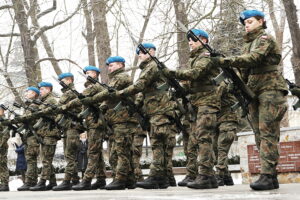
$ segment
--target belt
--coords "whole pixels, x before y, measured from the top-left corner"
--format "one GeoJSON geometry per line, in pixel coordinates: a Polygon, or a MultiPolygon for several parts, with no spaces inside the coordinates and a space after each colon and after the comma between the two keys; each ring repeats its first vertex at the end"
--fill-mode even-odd
{"type": "Polygon", "coordinates": [[[217,86],[208,85],[206,86],[200,86],[196,88],[190,88],[191,93],[206,92],[213,91],[216,87],[217,86]]]}
{"type": "Polygon", "coordinates": [[[150,92],[145,93],[145,97],[155,96],[161,94],[168,92],[165,90],[155,90],[150,92]]]}
{"type": "Polygon", "coordinates": [[[252,68],[250,69],[250,73],[251,75],[256,74],[262,74],[268,72],[275,71],[279,70],[277,69],[277,65],[269,65],[271,66],[266,66],[258,68],[252,68]]]}

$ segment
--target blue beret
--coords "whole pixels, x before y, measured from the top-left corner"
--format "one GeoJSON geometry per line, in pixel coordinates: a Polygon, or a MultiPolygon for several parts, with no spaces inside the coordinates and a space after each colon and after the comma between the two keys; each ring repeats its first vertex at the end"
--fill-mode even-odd
{"type": "Polygon", "coordinates": [[[257,10],[246,10],[240,13],[240,18],[239,18],[241,23],[244,25],[245,25],[244,23],[244,19],[245,20],[252,17],[259,16],[264,18],[265,16],[266,15],[262,12],[257,10]]]}
{"type": "Polygon", "coordinates": [[[53,87],[53,85],[49,82],[40,82],[38,85],[39,89],[41,87],[53,87]]]}
{"type": "MultiPolygon", "coordinates": [[[[142,45],[147,49],[151,49],[151,48],[155,50],[156,50],[156,48],[154,44],[150,43],[143,43],[142,45]]],[[[139,56],[140,50],[138,47],[136,50],[136,54],[138,54],[139,56]]]]}
{"type": "Polygon", "coordinates": [[[38,88],[34,87],[30,86],[32,87],[29,87],[25,90],[27,91],[29,90],[33,91],[39,95],[40,95],[40,92],[38,88]]]}
{"type": "Polygon", "coordinates": [[[123,57],[119,56],[113,56],[115,57],[110,57],[106,60],[106,64],[109,65],[110,63],[119,62],[125,63],[125,59],[123,57]]]}
{"type": "MultiPolygon", "coordinates": [[[[194,29],[190,30],[197,36],[199,37],[199,36],[203,37],[207,39],[209,39],[209,35],[206,31],[199,29],[194,29]]],[[[187,36],[189,40],[189,35],[187,35],[187,36]]]]}
{"type": "Polygon", "coordinates": [[[61,73],[58,77],[59,80],[61,80],[67,77],[73,77],[75,76],[71,73],[61,73]]]}
{"type": "Polygon", "coordinates": [[[94,66],[86,66],[83,70],[84,74],[85,73],[88,71],[94,71],[100,73],[100,69],[94,66]]]}

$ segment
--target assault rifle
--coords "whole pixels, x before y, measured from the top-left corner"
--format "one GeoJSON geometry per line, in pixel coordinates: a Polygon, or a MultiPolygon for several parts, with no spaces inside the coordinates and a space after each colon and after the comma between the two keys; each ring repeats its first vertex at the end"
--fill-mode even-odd
{"type": "MultiPolygon", "coordinates": [[[[21,134],[17,131],[21,128],[16,124],[11,121],[12,120],[6,119],[8,120],[4,120],[0,122],[5,126],[7,127],[2,131],[2,134],[6,134],[10,132],[12,129],[12,137],[16,137],[15,136],[18,132],[23,142],[23,135],[21,134]]],[[[20,116],[19,115],[8,107],[3,104],[1,104],[0,107],[4,110],[6,110],[13,114],[16,117],[20,116]]]]}
{"type": "MultiPolygon", "coordinates": [[[[165,65],[161,62],[154,56],[152,56],[146,48],[141,44],[139,44],[138,47],[143,54],[148,54],[152,60],[156,62],[158,69],[162,72],[162,76],[163,75],[167,85],[170,87],[172,94],[173,92],[172,96],[181,98],[182,100],[183,108],[183,110],[181,109],[181,112],[188,117],[189,121],[194,122],[196,121],[196,115],[197,115],[192,105],[187,97],[188,94],[187,93],[185,90],[176,79],[165,76],[162,70],[165,68],[165,65]]],[[[179,107],[180,108],[182,107],[180,104],[179,107]]]]}
{"type": "MultiPolygon", "coordinates": [[[[98,116],[101,120],[105,129],[106,129],[108,135],[112,135],[113,134],[113,130],[111,128],[107,123],[107,121],[104,116],[104,115],[101,110],[97,107],[95,106],[89,105],[87,109],[80,113],[78,113],[80,114],[76,117],[80,119],[82,118],[86,118],[90,113],[98,114],[98,116]]],[[[63,81],[59,80],[54,77],[55,80],[65,89],[69,90],[75,94],[78,99],[82,99],[86,97],[85,96],[69,86],[70,85],[65,84],[63,81]]]]}
{"type": "MultiPolygon", "coordinates": [[[[19,127],[17,131],[18,133],[26,129],[30,131],[29,132],[33,134],[33,135],[36,139],[39,144],[43,144],[43,141],[41,137],[39,136],[38,135],[34,129],[30,124],[29,122],[26,122],[24,123],[19,127]]],[[[18,108],[25,108],[23,109],[28,110],[32,112],[36,112],[39,110],[28,106],[26,107],[18,103],[17,104],[15,101],[13,105],[18,108]]]]}
{"type": "MultiPolygon", "coordinates": [[[[145,115],[143,111],[137,106],[135,104],[131,99],[127,98],[122,98],[121,96],[121,101],[116,107],[122,106],[120,105],[128,106],[130,112],[133,112],[130,114],[136,113],[137,115],[137,119],[141,127],[144,131],[150,131],[150,126],[149,117],[145,115]]],[[[116,89],[93,78],[84,74],[81,72],[79,72],[79,73],[92,83],[95,84],[97,83],[109,91],[109,92],[114,93],[116,92],[116,89]]]]}
{"type": "MultiPolygon", "coordinates": [[[[248,105],[256,98],[255,95],[250,89],[236,73],[232,67],[225,67],[221,66],[222,71],[214,80],[215,84],[217,84],[217,85],[225,79],[226,79],[232,83],[234,87],[234,89],[232,92],[235,97],[238,101],[235,105],[231,106],[233,110],[236,110],[240,105],[243,111],[244,117],[248,114],[248,105]]],[[[190,29],[187,33],[189,38],[196,42],[199,41],[203,46],[203,47],[207,49],[210,54],[211,57],[224,57],[226,56],[217,52],[213,49],[206,43],[202,42],[202,40],[193,33],[190,29]]]]}
{"type": "MultiPolygon", "coordinates": [[[[300,87],[296,85],[296,84],[291,82],[287,79],[285,79],[287,84],[288,84],[290,90],[291,89],[296,88],[300,88],[300,87]]],[[[300,107],[300,101],[298,96],[298,101],[293,105],[293,109],[296,110],[300,107]]]]}

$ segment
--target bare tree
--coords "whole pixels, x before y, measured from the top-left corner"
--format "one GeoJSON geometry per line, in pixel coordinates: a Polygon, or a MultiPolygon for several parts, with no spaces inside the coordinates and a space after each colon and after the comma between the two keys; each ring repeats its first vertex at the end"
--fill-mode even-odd
{"type": "Polygon", "coordinates": [[[296,84],[300,85],[300,47],[298,43],[299,43],[300,39],[300,32],[299,21],[298,19],[296,6],[293,0],[282,0],[285,10],[290,31],[292,43],[293,45],[292,52],[293,52],[291,60],[294,72],[295,80],[296,84]]]}
{"type": "Polygon", "coordinates": [[[96,45],[97,57],[99,67],[102,71],[101,72],[101,81],[105,83],[109,82],[108,81],[108,71],[106,67],[105,66],[105,62],[107,58],[111,55],[111,51],[109,35],[106,17],[107,1],[105,0],[91,0],[92,10],[94,20],[93,25],[94,23],[94,29],[96,41],[96,45]]]}

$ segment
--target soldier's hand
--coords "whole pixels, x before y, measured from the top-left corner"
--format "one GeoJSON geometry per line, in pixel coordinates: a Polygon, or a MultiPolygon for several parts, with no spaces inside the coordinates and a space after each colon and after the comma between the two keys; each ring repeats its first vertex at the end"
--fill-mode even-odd
{"type": "Polygon", "coordinates": [[[174,77],[175,75],[175,71],[169,70],[168,68],[164,68],[162,71],[165,76],[170,77],[174,77]]]}
{"type": "Polygon", "coordinates": [[[94,97],[86,97],[80,100],[82,104],[86,105],[90,105],[90,104],[94,103],[93,98],[94,97]]]}

